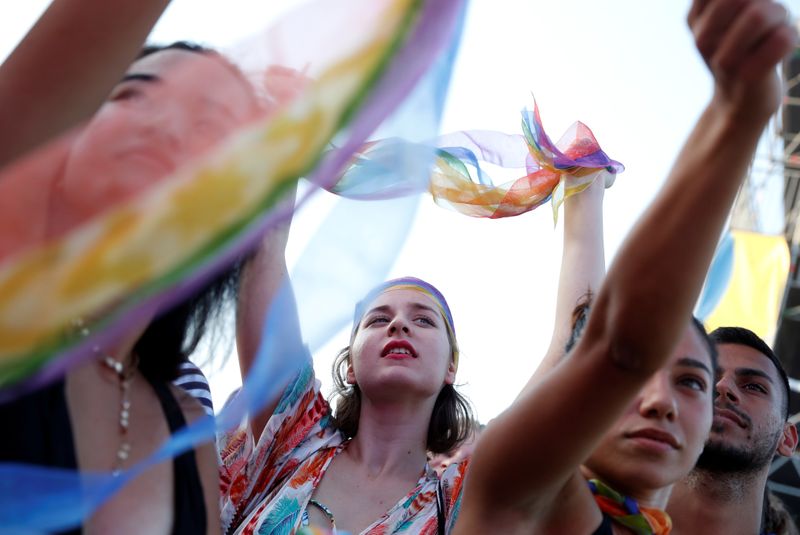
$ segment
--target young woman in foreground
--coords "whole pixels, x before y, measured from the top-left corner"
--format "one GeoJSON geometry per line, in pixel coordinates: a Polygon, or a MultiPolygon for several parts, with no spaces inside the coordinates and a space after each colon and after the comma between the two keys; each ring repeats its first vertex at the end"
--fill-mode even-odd
{"type": "MultiPolygon", "coordinates": [[[[334,412],[322,396],[310,365],[285,389],[282,397],[250,420],[248,427],[227,437],[222,446],[223,524],[233,533],[285,533],[309,526],[367,534],[404,532],[433,534],[451,531],[458,513],[468,459],[450,465],[438,476],[427,462],[428,453],[443,453],[455,449],[474,431],[470,408],[453,387],[459,360],[455,324],[447,302],[437,289],[420,279],[406,278],[387,282],[375,289],[357,305],[350,342],[336,360],[334,374],[339,401],[334,412]]],[[[565,200],[564,266],[570,265],[559,286],[559,304],[552,347],[560,357],[569,334],[572,305],[588,287],[595,287],[602,275],[602,205],[604,185],[600,179],[583,192],[565,200]]],[[[270,235],[257,255],[243,268],[238,307],[240,361],[243,377],[248,373],[259,342],[265,307],[286,273],[283,251],[288,229],[270,235]]],[[[281,332],[283,343],[290,334],[281,332]]]]}

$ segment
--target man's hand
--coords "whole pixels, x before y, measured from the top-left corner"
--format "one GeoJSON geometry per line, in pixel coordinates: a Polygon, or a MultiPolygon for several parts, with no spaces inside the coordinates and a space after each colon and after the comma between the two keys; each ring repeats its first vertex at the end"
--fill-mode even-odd
{"type": "Polygon", "coordinates": [[[715,103],[737,119],[765,122],[781,103],[780,81],[774,67],[793,50],[797,43],[797,31],[789,22],[786,9],[780,4],[771,0],[694,0],[688,16],[688,23],[695,37],[697,48],[714,76],[715,82],[715,103]]]}

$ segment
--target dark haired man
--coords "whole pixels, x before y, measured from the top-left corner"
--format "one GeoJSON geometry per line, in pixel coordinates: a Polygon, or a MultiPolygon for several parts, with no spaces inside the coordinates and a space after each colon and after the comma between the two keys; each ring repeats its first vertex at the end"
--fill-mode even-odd
{"type": "Polygon", "coordinates": [[[761,534],[765,509],[765,489],[771,461],[775,455],[791,456],[798,442],[796,426],[788,422],[789,385],[787,376],[779,360],[767,344],[751,331],[738,327],[721,327],[709,335],[718,345],[719,358],[714,419],[709,439],[695,469],[674,487],[668,510],[674,522],[674,534],[697,533],[700,526],[704,534],[761,534]]]}

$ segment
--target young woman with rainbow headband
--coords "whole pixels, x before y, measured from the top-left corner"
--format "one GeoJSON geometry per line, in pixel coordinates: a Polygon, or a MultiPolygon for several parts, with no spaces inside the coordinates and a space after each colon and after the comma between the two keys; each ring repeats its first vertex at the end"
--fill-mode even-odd
{"type": "Polygon", "coordinates": [[[456,533],[632,534],[668,534],[672,523],[663,511],[673,483],[690,471],[701,451],[711,425],[714,384],[713,349],[689,320],[720,234],[763,129],[781,101],[775,66],[794,49],[797,38],[782,6],[769,0],[694,0],[688,19],[699,50],[715,78],[714,97],[697,123],[662,190],[626,240],[596,296],[582,336],[564,359],[550,359],[512,407],[485,429],[473,455],[456,533]]]}
{"type": "MultiPolygon", "coordinates": [[[[225,437],[222,444],[223,525],[230,533],[271,533],[284,528],[318,528],[368,534],[391,532],[403,528],[415,533],[448,533],[455,527],[470,458],[449,465],[439,477],[426,462],[428,453],[450,452],[468,438],[474,425],[468,403],[453,388],[459,360],[453,315],[443,295],[431,284],[409,276],[380,284],[356,305],[349,345],[340,352],[334,364],[334,379],[339,399],[334,412],[321,394],[310,364],[284,390],[281,398],[250,419],[249,426],[225,437]]],[[[561,358],[571,330],[572,307],[589,288],[597,288],[603,275],[602,206],[604,183],[598,179],[583,192],[565,200],[564,254],[553,338],[546,358],[549,363],[561,358]]],[[[287,271],[282,253],[288,234],[287,227],[269,236],[260,251],[243,268],[237,311],[240,364],[243,376],[248,374],[259,340],[265,307],[287,271]]],[[[704,435],[696,440],[702,446],[704,435]]]]}
{"type": "MultiPolygon", "coordinates": [[[[334,361],[334,380],[338,398],[334,412],[322,395],[310,364],[283,391],[283,395],[250,420],[247,427],[225,437],[222,443],[223,526],[231,533],[273,533],[298,530],[304,527],[368,534],[391,533],[402,529],[411,533],[444,534],[454,529],[470,458],[451,464],[439,476],[427,462],[428,455],[452,451],[469,438],[475,426],[468,403],[453,387],[460,358],[453,315],[442,293],[428,282],[408,277],[381,283],[356,305],[350,341],[334,361]]],[[[558,302],[573,303],[602,277],[602,205],[604,186],[602,177],[581,193],[565,200],[564,266],[558,302]]],[[[287,272],[283,253],[288,235],[287,226],[269,236],[257,254],[243,268],[237,310],[237,341],[243,378],[249,373],[260,338],[266,307],[287,272]]],[[[570,332],[572,305],[557,307],[551,358],[560,357],[570,332]]]]}
{"type": "MultiPolygon", "coordinates": [[[[256,418],[250,428],[260,439],[252,452],[251,436],[231,435],[223,448],[223,523],[236,533],[273,532],[285,520],[295,529],[305,526],[361,532],[390,532],[405,524],[412,532],[435,533],[451,522],[453,509],[444,503],[460,492],[466,465],[448,470],[440,479],[426,463],[427,451],[447,452],[466,438],[473,427],[470,406],[453,388],[459,355],[452,314],[446,300],[436,288],[421,279],[409,277],[384,282],[356,305],[350,344],[340,352],[334,364],[334,377],[340,398],[333,418],[309,364],[284,391],[282,398],[263,413],[261,429],[256,418]]],[[[254,268],[274,258],[262,253],[243,271],[241,313],[246,313],[254,268]]]]}

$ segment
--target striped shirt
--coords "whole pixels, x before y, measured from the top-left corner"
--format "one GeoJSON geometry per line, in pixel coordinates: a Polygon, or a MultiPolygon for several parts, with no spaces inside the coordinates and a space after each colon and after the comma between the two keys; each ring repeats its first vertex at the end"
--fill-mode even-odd
{"type": "Polygon", "coordinates": [[[214,416],[213,405],[209,383],[200,368],[190,361],[186,361],[180,364],[179,369],[178,376],[172,383],[183,389],[200,402],[207,414],[214,416]]]}

